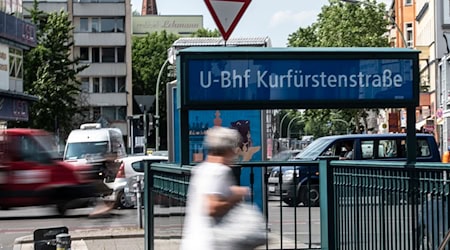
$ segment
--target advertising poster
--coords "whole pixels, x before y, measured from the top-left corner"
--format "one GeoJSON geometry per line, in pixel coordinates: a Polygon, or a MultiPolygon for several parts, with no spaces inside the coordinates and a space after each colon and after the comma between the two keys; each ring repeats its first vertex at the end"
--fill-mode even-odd
{"type": "MultiPolygon", "coordinates": [[[[225,110],[203,111],[189,111],[189,128],[190,138],[189,142],[190,154],[190,162],[202,162],[206,156],[207,152],[203,145],[204,136],[207,129],[214,126],[221,126],[236,129],[241,134],[242,140],[237,150],[238,154],[238,162],[262,161],[262,146],[261,111],[257,110],[225,110]]],[[[254,184],[252,188],[254,202],[262,208],[263,195],[262,184],[262,168],[253,168],[254,184]]],[[[251,168],[243,168],[241,172],[240,184],[243,186],[251,186],[250,182],[251,168]]]]}
{"type": "MultiPolygon", "coordinates": [[[[237,129],[242,137],[242,142],[237,149],[238,153],[238,161],[244,162],[259,161],[263,161],[262,138],[262,119],[260,110],[200,110],[202,111],[193,110],[189,112],[189,140],[190,162],[201,162],[206,158],[207,151],[203,146],[203,140],[207,129],[216,126],[220,126],[237,129]]],[[[174,160],[176,162],[180,162],[181,150],[179,116],[176,103],[176,90],[175,87],[172,91],[174,105],[173,108],[174,160]]],[[[252,189],[254,202],[261,208],[263,203],[263,188],[262,190],[263,170],[260,168],[253,168],[254,182],[252,189]]],[[[241,172],[240,184],[243,186],[251,186],[250,183],[251,168],[244,168],[241,172]]]]}

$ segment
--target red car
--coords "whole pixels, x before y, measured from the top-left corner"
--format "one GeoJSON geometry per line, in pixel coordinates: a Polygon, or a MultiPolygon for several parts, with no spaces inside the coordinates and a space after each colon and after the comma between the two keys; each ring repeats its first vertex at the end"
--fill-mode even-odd
{"type": "Polygon", "coordinates": [[[96,195],[96,187],[91,176],[92,167],[88,165],[75,165],[61,161],[58,153],[54,135],[43,130],[29,129],[7,129],[0,131],[0,208],[5,209],[16,207],[44,205],[56,205],[58,212],[62,215],[70,208],[76,208],[88,205],[96,195]]]}

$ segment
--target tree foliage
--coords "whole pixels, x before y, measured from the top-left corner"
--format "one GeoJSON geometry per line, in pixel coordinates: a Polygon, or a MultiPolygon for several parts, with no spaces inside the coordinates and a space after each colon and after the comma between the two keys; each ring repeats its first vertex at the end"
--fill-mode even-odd
{"type": "Polygon", "coordinates": [[[201,28],[192,34],[192,37],[219,37],[221,36],[220,32],[216,29],[212,30],[204,28],[201,28]]]}
{"type": "MultiPolygon", "coordinates": [[[[159,123],[161,128],[160,133],[160,138],[166,138],[167,130],[165,124],[167,124],[166,111],[166,84],[174,79],[168,76],[169,68],[168,66],[161,68],[167,59],[168,54],[167,51],[178,38],[178,36],[174,34],[164,31],[160,32],[149,33],[145,36],[133,36],[132,57],[133,64],[132,67],[132,75],[133,95],[157,95],[156,90],[157,80],[160,70],[162,70],[159,89],[159,112],[161,117],[159,123]]],[[[161,139],[161,145],[164,149],[166,141],[161,139]]],[[[155,139],[151,139],[149,142],[154,143],[155,139]]]]}
{"type": "MultiPolygon", "coordinates": [[[[386,17],[385,5],[383,3],[377,4],[375,0],[361,0],[360,4],[350,3],[346,3],[339,0],[329,0],[329,5],[325,5],[322,9],[316,22],[307,27],[302,27],[288,36],[288,46],[293,47],[388,47],[387,28],[389,23],[386,17]]],[[[304,114],[305,132],[313,135],[317,137],[332,133],[341,133],[348,130],[343,130],[342,126],[346,126],[344,122],[335,122],[341,118],[353,127],[349,130],[357,133],[361,119],[367,117],[367,111],[358,109],[346,110],[347,109],[327,110],[322,110],[307,110],[304,114]]]]}
{"type": "Polygon", "coordinates": [[[71,119],[79,110],[77,101],[79,96],[81,83],[77,80],[76,75],[87,67],[79,65],[79,59],[71,59],[71,48],[73,45],[72,24],[67,13],[63,11],[49,13],[45,13],[38,9],[37,1],[35,0],[31,12],[31,20],[37,27],[37,46],[24,54],[24,92],[39,97],[39,100],[31,106],[29,126],[62,133],[65,134],[71,131],[72,127],[71,119]]]}

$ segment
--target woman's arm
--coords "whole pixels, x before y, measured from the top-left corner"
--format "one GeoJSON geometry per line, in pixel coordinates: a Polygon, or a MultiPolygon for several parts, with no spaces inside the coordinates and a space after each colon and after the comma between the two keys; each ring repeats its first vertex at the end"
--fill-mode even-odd
{"type": "Polygon", "coordinates": [[[243,199],[247,194],[248,196],[249,191],[247,187],[233,186],[230,188],[232,193],[229,197],[225,197],[218,195],[214,194],[210,194],[206,197],[208,209],[208,214],[213,217],[219,217],[225,215],[229,210],[243,199]]]}

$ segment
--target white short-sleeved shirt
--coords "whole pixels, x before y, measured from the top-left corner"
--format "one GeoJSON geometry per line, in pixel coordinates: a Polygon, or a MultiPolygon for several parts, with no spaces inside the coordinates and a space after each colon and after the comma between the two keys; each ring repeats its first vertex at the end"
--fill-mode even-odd
{"type": "Polygon", "coordinates": [[[211,163],[205,162],[196,166],[192,171],[193,175],[191,177],[188,192],[188,196],[185,221],[183,231],[183,236],[180,249],[183,250],[215,250],[213,240],[210,228],[213,224],[214,219],[208,215],[207,206],[205,197],[210,194],[215,194],[227,197],[231,195],[230,186],[235,185],[233,173],[231,168],[225,165],[217,163],[211,163]]]}

